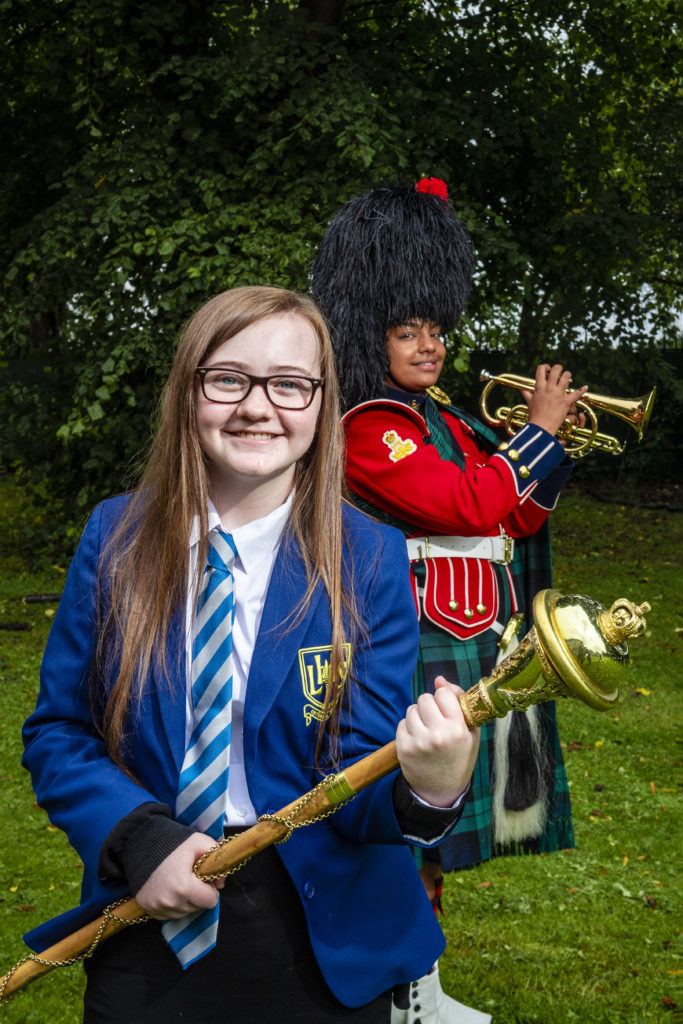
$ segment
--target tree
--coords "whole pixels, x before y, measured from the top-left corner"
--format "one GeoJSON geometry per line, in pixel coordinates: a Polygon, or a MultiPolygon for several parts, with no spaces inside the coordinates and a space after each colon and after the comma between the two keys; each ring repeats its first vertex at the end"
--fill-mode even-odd
{"type": "Polygon", "coordinates": [[[5,43],[0,131],[6,160],[2,176],[0,254],[5,282],[0,341],[12,384],[3,396],[4,460],[36,483],[48,481],[50,494],[71,516],[122,485],[123,471],[148,435],[150,418],[180,325],[207,296],[233,284],[265,281],[305,289],[312,253],[330,215],[346,198],[376,184],[433,174],[449,180],[452,197],[474,237],[480,261],[468,328],[477,341],[517,346],[521,367],[532,363],[538,352],[586,332],[609,352],[612,339],[636,343],[647,333],[670,337],[675,325],[677,258],[672,225],[680,222],[680,190],[674,169],[681,150],[675,124],[681,101],[674,71],[681,55],[672,2],[623,0],[600,4],[540,0],[482,4],[311,0],[301,3],[172,0],[161,7],[149,0],[49,0],[0,0],[5,43]]]}

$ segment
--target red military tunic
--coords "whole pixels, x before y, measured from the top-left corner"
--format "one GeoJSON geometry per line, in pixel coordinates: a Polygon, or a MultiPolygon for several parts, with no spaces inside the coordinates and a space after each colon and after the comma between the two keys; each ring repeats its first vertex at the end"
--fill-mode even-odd
{"type": "MultiPolygon", "coordinates": [[[[489,440],[493,435],[468,415],[419,395],[388,388],[387,397],[358,405],[345,414],[347,483],[362,508],[398,526],[421,547],[410,555],[416,605],[421,623],[420,650],[414,695],[432,689],[435,676],[441,673],[467,690],[494,667],[501,635],[511,615],[520,610],[526,615],[525,630],[531,627],[530,606],[535,591],[550,584],[549,550],[544,525],[572,468],[561,444],[542,428],[528,424],[497,447],[489,440]],[[427,539],[434,548],[441,538],[498,538],[505,536],[516,539],[515,558],[509,565],[481,557],[425,557],[427,539]]],[[[547,780],[547,813],[542,833],[523,843],[497,847],[492,824],[492,782],[494,758],[494,723],[483,726],[481,747],[466,808],[454,833],[439,847],[444,871],[479,863],[497,852],[543,852],[574,845],[568,794],[553,704],[539,706],[551,776],[547,780]]]]}
{"type": "MultiPolygon", "coordinates": [[[[343,417],[346,431],[346,478],[350,489],[364,501],[400,520],[408,537],[454,535],[462,537],[507,536],[518,539],[534,535],[547,520],[570,468],[556,469],[566,459],[563,447],[543,428],[527,424],[511,442],[505,442],[492,454],[484,451],[471,426],[448,409],[439,410],[462,457],[462,466],[441,456],[432,442],[426,419],[418,409],[390,398],[367,402],[352,409],[343,417]]],[[[463,641],[479,634],[496,622],[501,606],[500,585],[509,587],[514,611],[521,605],[510,572],[496,572],[490,561],[479,558],[425,558],[426,583],[422,609],[431,621],[463,641]]],[[[474,679],[460,684],[466,686],[478,680],[474,679]]]]}

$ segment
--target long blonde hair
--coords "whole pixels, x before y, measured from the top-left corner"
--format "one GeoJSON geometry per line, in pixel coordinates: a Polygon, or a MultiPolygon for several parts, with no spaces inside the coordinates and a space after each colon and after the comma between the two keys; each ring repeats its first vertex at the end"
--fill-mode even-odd
{"type": "Polygon", "coordinates": [[[289,620],[297,621],[304,615],[318,582],[322,583],[329,598],[332,627],[330,669],[323,722],[329,711],[327,727],[320,726],[316,748],[316,761],[321,756],[326,735],[333,761],[338,747],[338,712],[348,672],[343,644],[358,624],[350,585],[351,567],[346,566],[346,584],[342,578],[343,436],[339,412],[339,393],[332,348],[324,319],[313,302],[306,297],[280,288],[249,286],[229,290],[214,297],[197,311],[183,331],[161,401],[159,423],[141,480],[108,544],[101,569],[100,592],[109,591],[107,607],[102,613],[94,677],[108,691],[101,727],[110,757],[125,768],[126,729],[134,704],[140,699],[142,683],[153,664],[160,666],[169,679],[167,639],[172,619],[187,600],[189,565],[188,539],[195,515],[200,519],[200,542],[196,582],[208,556],[208,466],[200,446],[196,422],[195,370],[224,342],[252,324],[268,317],[295,313],[311,324],[318,339],[321,373],[325,381],[314,442],[296,466],[294,499],[288,526],[305,562],[307,593],[289,620]]]}

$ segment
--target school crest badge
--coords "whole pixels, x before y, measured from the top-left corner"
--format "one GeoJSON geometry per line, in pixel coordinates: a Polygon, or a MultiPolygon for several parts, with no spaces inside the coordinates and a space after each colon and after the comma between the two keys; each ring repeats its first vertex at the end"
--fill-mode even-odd
{"type": "MultiPolygon", "coordinates": [[[[325,712],[326,691],[329,681],[329,674],[331,645],[299,649],[299,664],[304,698],[303,713],[306,725],[310,725],[313,720],[322,721],[330,716],[334,705],[329,706],[325,712]]],[[[343,644],[345,661],[342,671],[344,681],[347,675],[351,652],[350,644],[343,644]]]]}
{"type": "Polygon", "coordinates": [[[410,439],[405,440],[401,438],[395,430],[390,430],[383,433],[382,441],[389,447],[390,451],[389,457],[392,462],[397,462],[405,458],[417,450],[416,444],[410,439]]]}

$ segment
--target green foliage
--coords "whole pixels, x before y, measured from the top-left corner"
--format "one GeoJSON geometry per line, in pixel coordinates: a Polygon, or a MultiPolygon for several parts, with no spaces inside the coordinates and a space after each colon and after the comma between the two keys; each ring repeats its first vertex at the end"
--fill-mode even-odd
{"type": "Polygon", "coordinates": [[[0,69],[3,167],[0,171],[0,258],[5,284],[0,316],[0,357],[11,383],[0,395],[3,465],[20,469],[23,483],[41,488],[73,524],[99,498],[126,487],[129,466],[146,442],[157,397],[182,323],[207,296],[236,284],[268,282],[304,289],[315,244],[338,204],[369,186],[431,174],[447,178],[455,204],[474,236],[479,262],[467,334],[478,346],[513,347],[527,366],[543,351],[589,337],[592,350],[610,354],[613,341],[639,348],[675,338],[679,271],[680,167],[680,40],[670,0],[623,0],[616,4],[527,0],[513,4],[340,2],[328,4],[338,23],[327,25],[315,0],[303,4],[176,0],[161,6],[153,2],[0,0],[6,59],[0,69]]]}

